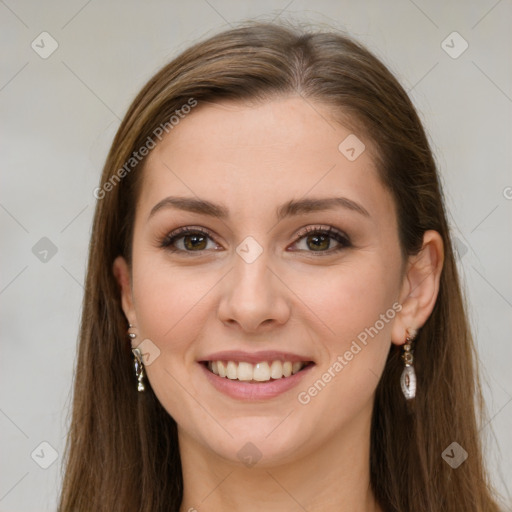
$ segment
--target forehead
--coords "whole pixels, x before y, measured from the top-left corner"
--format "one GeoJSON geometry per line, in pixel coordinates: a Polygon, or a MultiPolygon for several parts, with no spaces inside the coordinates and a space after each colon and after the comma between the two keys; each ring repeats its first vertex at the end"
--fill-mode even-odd
{"type": "Polygon", "coordinates": [[[227,102],[200,104],[172,130],[150,153],[145,164],[142,190],[140,196],[140,206],[146,209],[167,195],[194,195],[202,198],[225,202],[238,209],[249,200],[257,197],[262,207],[273,201],[277,203],[311,194],[316,196],[331,195],[335,191],[369,203],[377,205],[390,199],[380,181],[373,156],[372,144],[365,135],[335,121],[328,106],[298,97],[289,97],[253,104],[227,102]]]}
{"type": "Polygon", "coordinates": [[[364,142],[368,160],[373,149],[371,141],[366,139],[366,134],[350,128],[351,123],[348,116],[346,124],[334,121],[334,107],[297,96],[277,98],[271,100],[246,103],[238,102],[201,103],[173,129],[150,157],[153,158],[170,145],[175,149],[185,146],[190,150],[190,144],[196,144],[203,154],[207,151],[212,153],[216,150],[232,155],[241,151],[263,152],[274,157],[276,152],[291,150],[296,154],[313,151],[323,151],[337,158],[340,151],[339,145],[346,136],[352,135],[352,140],[360,139],[358,149],[362,149],[360,143],[364,142]]]}

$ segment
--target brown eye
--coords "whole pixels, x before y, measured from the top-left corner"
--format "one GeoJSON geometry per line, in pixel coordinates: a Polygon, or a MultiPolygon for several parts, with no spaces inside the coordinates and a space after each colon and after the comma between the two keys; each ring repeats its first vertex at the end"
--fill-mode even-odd
{"type": "Polygon", "coordinates": [[[321,251],[329,249],[330,243],[332,239],[330,237],[323,234],[316,234],[310,235],[306,238],[306,241],[308,248],[314,251],[321,251]]]}
{"type": "Polygon", "coordinates": [[[208,250],[218,250],[219,246],[214,241],[210,235],[200,229],[181,228],[169,234],[161,243],[161,247],[173,252],[190,253],[199,253],[208,250]]]}
{"type": "Polygon", "coordinates": [[[314,228],[309,227],[299,234],[299,239],[295,242],[293,251],[314,252],[319,254],[324,253],[331,254],[351,246],[349,238],[341,232],[331,227],[327,228],[313,227],[314,228]]]}
{"type": "Polygon", "coordinates": [[[183,244],[186,249],[191,251],[196,250],[202,250],[206,248],[207,244],[207,237],[202,234],[195,234],[183,236],[183,244]]]}

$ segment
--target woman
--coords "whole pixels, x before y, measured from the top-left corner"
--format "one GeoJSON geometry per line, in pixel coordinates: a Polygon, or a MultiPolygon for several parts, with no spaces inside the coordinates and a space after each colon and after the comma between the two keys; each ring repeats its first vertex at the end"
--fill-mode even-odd
{"type": "Polygon", "coordinates": [[[60,511],[314,510],[333,511],[498,511],[483,466],[474,398],[481,399],[473,351],[435,164],[422,126],[408,96],[383,64],[357,43],[336,33],[308,33],[271,24],[253,24],[216,35],[184,52],[149,81],[132,104],[115,137],[96,195],[98,200],[90,250],[66,471],[60,511]]]}

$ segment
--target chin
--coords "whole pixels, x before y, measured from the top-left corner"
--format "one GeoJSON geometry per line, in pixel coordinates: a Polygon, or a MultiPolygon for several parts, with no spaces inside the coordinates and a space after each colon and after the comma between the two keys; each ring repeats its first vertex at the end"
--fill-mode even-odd
{"type": "Polygon", "coordinates": [[[291,462],[307,450],[312,437],[310,428],[290,418],[285,419],[288,413],[261,417],[234,418],[230,421],[224,418],[224,423],[231,436],[219,429],[213,436],[211,431],[196,432],[201,439],[201,444],[206,445],[210,451],[229,462],[248,467],[252,467],[257,464],[257,468],[270,468],[291,462]]]}

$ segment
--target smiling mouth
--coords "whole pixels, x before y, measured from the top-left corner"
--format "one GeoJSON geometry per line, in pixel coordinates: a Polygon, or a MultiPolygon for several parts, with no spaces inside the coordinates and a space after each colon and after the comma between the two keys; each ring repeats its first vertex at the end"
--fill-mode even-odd
{"type": "Polygon", "coordinates": [[[204,363],[209,371],[218,376],[224,378],[241,381],[248,383],[260,383],[269,382],[280,379],[284,379],[296,374],[314,363],[306,361],[295,362],[275,360],[271,361],[264,361],[254,364],[248,362],[220,361],[208,361],[204,363]]]}

